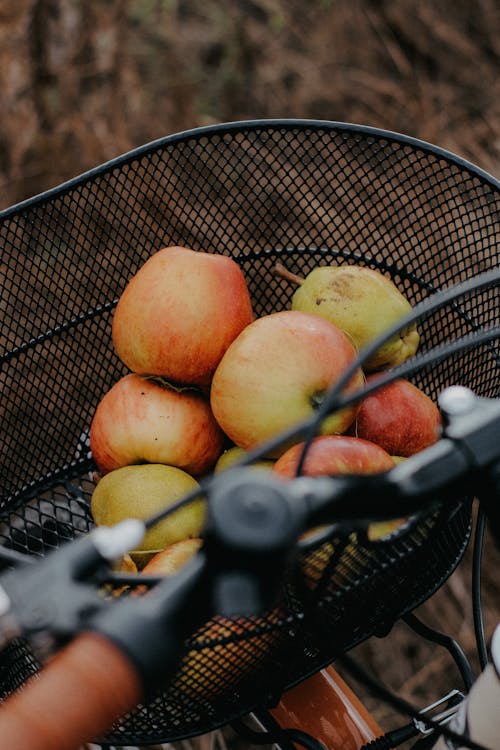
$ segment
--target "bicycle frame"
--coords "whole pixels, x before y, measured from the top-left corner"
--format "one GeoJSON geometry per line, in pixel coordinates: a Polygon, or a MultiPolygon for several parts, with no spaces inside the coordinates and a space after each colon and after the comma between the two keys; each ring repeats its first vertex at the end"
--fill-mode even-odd
{"type": "Polygon", "coordinates": [[[270,711],[272,715],[281,727],[298,729],[309,734],[331,750],[358,750],[365,744],[384,734],[371,714],[334,668],[330,665],[284,693],[278,705],[270,711]]]}

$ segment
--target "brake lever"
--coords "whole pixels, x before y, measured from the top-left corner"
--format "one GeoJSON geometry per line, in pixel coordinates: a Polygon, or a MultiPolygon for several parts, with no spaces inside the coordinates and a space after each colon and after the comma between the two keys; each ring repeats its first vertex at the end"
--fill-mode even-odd
{"type": "Polygon", "coordinates": [[[446,389],[441,395],[439,401],[443,413],[446,434],[462,447],[475,471],[474,476],[473,493],[479,500],[484,509],[495,545],[500,550],[500,399],[480,398],[467,388],[456,386],[446,389]]]}
{"type": "Polygon", "coordinates": [[[81,631],[87,620],[107,603],[96,585],[101,574],[110,570],[110,563],[120,558],[124,553],[137,546],[144,536],[144,523],[135,519],[130,519],[112,527],[100,527],[74,541],[69,542],[35,563],[25,563],[9,571],[0,577],[0,647],[4,647],[12,639],[21,636],[28,640],[38,658],[42,661],[56,648],[81,631]]]}

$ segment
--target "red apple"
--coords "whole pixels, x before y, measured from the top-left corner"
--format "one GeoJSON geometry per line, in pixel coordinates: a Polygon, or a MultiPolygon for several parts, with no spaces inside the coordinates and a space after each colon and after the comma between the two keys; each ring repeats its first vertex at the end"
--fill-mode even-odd
{"type": "MultiPolygon", "coordinates": [[[[407,380],[399,379],[367,396],[361,403],[353,430],[357,436],[374,442],[381,446],[390,454],[404,457],[408,457],[428,447],[438,439],[441,425],[441,416],[438,408],[429,396],[407,380]]],[[[372,382],[378,375],[368,376],[367,382],[372,382]]]]}
{"type": "MultiPolygon", "coordinates": [[[[341,474],[370,474],[390,470],[396,463],[390,455],[381,447],[369,441],[346,435],[336,436],[319,436],[313,440],[306,456],[302,474],[308,476],[331,476],[341,474]]],[[[319,549],[309,553],[303,560],[304,581],[309,588],[314,589],[322,578],[334,552],[332,543],[328,542],[319,549]]],[[[366,561],[366,556],[357,552],[355,542],[350,541],[342,555],[332,579],[331,586],[334,580],[341,581],[346,575],[348,580],[352,580],[354,575],[360,574],[366,561]]],[[[296,475],[296,470],[303,447],[303,443],[292,447],[276,461],[272,471],[285,479],[293,479],[296,475]]],[[[367,527],[368,539],[376,539],[393,532],[404,523],[406,519],[397,519],[371,523],[367,527]]],[[[319,529],[315,529],[303,536],[314,535],[319,529]]]]}
{"type": "Polygon", "coordinates": [[[189,561],[199,550],[203,542],[201,538],[192,538],[181,540],[172,544],[156,553],[148,562],[142,570],[143,574],[158,576],[169,575],[173,575],[189,561]]]}
{"type": "Polygon", "coordinates": [[[192,640],[193,646],[184,656],[173,684],[189,701],[211,700],[231,691],[237,691],[239,686],[251,679],[255,679],[255,673],[263,670],[275,650],[279,648],[281,641],[286,635],[286,628],[282,627],[283,613],[278,609],[261,617],[240,617],[230,618],[215,616],[198,631],[192,640]]]}
{"type": "MultiPolygon", "coordinates": [[[[388,470],[394,467],[395,463],[393,459],[383,448],[370,441],[346,435],[319,436],[313,440],[307,452],[303,467],[302,474],[308,476],[327,476],[339,474],[363,474],[380,472],[388,470]]],[[[292,478],[296,476],[296,471],[304,444],[300,443],[289,448],[275,463],[272,471],[286,478],[292,478]]]]}
{"type": "MultiPolygon", "coordinates": [[[[244,329],[229,347],[218,366],[213,378],[210,397],[213,413],[223,430],[235,444],[249,450],[313,414],[328,388],[336,382],[356,356],[356,349],[347,336],[333,324],[313,314],[296,311],[282,311],[258,319],[244,329]]],[[[323,422],[322,433],[344,433],[355,418],[358,406],[351,406],[330,416],[323,422]]],[[[347,393],[362,386],[365,377],[359,368],[346,389],[347,393]]],[[[272,455],[280,455],[284,448],[272,455]]]]}
{"type": "Polygon", "coordinates": [[[113,319],[112,330],[113,343],[118,356],[134,373],[158,375],[180,383],[207,385],[226,349],[243,328],[254,320],[252,305],[244,276],[238,264],[228,256],[195,251],[176,246],[164,248],[148,259],[126,286],[118,302],[113,319]]]}
{"type": "Polygon", "coordinates": [[[201,395],[193,390],[185,389],[180,390],[162,385],[155,380],[132,373],[120,379],[104,396],[98,405],[93,418],[90,431],[90,448],[98,468],[102,474],[130,464],[151,463],[167,464],[178,467],[195,477],[211,469],[222,451],[224,437],[212,414],[208,401],[201,395]]]}
{"type": "MultiPolygon", "coordinates": [[[[196,633],[194,639],[198,646],[188,651],[181,662],[175,681],[176,689],[194,699],[199,699],[201,695],[204,700],[217,696],[231,688],[235,688],[243,679],[248,679],[252,672],[259,668],[272,651],[283,631],[278,624],[283,615],[278,609],[263,618],[249,618],[237,617],[231,619],[219,616],[212,618],[196,633]],[[272,617],[276,623],[274,628],[269,627],[272,617]]],[[[142,574],[157,576],[172,575],[182,568],[196,553],[202,545],[202,539],[189,539],[173,544],[156,554],[142,570],[142,574]]]]}

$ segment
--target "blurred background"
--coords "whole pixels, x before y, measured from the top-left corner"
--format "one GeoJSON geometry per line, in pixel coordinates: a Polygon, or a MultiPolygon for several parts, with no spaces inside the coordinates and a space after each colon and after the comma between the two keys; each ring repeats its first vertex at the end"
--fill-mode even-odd
{"type": "MultiPolygon", "coordinates": [[[[389,129],[427,140],[467,158],[498,177],[500,173],[500,2],[492,0],[201,0],[0,0],[0,209],[27,198],[148,141],[196,126],[244,119],[282,117],[326,119],[359,123],[389,129]]],[[[387,639],[374,639],[356,649],[354,654],[403,696],[423,704],[459,681],[448,656],[414,638],[404,625],[397,625],[387,639]]],[[[470,553],[462,567],[420,613],[427,622],[456,636],[474,661],[474,638],[470,600],[470,553]]],[[[489,551],[483,570],[487,637],[500,617],[497,553],[489,551]]],[[[392,725],[391,712],[367,694],[366,699],[384,725],[392,725]]]]}
{"type": "Polygon", "coordinates": [[[427,140],[453,151],[496,173],[500,165],[500,3],[492,0],[229,0],[0,0],[0,209],[30,196],[152,139],[200,125],[250,118],[290,117],[338,120],[383,127],[427,140]]]}

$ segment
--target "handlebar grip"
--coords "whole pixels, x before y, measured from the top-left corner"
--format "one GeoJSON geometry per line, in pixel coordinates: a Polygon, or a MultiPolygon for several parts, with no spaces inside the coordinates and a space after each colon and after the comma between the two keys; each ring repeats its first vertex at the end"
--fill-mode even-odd
{"type": "Polygon", "coordinates": [[[138,673],[126,656],[111,641],[96,633],[86,633],[81,635],[55,656],[39,674],[30,679],[27,684],[0,704],[0,730],[1,746],[12,750],[77,750],[82,744],[104,735],[118,719],[137,705],[142,697],[142,688],[138,673]]]}

